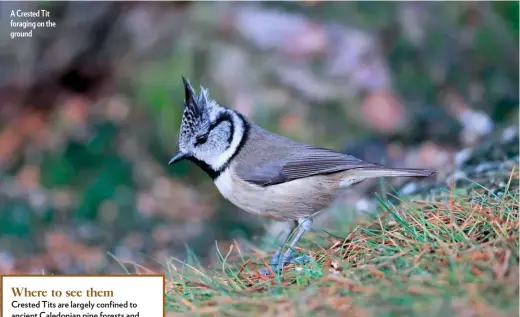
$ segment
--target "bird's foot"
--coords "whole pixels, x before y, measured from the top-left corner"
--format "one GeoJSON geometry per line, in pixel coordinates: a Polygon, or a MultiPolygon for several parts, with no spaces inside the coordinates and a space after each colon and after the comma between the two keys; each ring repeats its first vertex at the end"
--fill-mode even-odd
{"type": "Polygon", "coordinates": [[[282,271],[284,265],[287,264],[305,264],[309,262],[310,261],[310,257],[306,255],[294,255],[286,259],[282,262],[284,264],[275,263],[271,263],[269,264],[270,268],[264,268],[259,271],[260,274],[265,275],[270,275],[272,270],[272,272],[282,271]]]}

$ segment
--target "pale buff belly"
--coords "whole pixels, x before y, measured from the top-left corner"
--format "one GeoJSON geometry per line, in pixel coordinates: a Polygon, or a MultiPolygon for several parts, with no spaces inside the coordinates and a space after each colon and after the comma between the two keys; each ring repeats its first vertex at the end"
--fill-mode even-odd
{"type": "Polygon", "coordinates": [[[224,172],[216,179],[215,183],[221,194],[227,199],[240,208],[251,213],[266,217],[282,220],[295,220],[302,217],[309,216],[329,206],[338,194],[338,192],[341,175],[315,176],[266,187],[261,187],[242,181],[236,177],[237,176],[229,169],[224,172]]]}

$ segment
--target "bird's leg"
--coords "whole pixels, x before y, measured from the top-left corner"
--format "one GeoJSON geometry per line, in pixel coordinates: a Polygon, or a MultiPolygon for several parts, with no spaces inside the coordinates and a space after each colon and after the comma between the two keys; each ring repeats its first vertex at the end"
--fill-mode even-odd
{"type": "MultiPolygon", "coordinates": [[[[287,235],[283,244],[277,248],[271,259],[269,264],[270,268],[274,271],[278,266],[281,260],[281,253],[285,244],[289,239],[299,225],[298,221],[293,221],[288,229],[287,235]]],[[[262,268],[259,272],[263,275],[269,275],[271,271],[269,268],[262,268]]]]}
{"type": "MultiPolygon", "coordinates": [[[[280,260],[282,250],[285,243],[282,244],[282,245],[278,247],[271,259],[270,264],[270,266],[274,269],[277,267],[281,259],[280,260]]],[[[290,230],[289,228],[288,236],[284,239],[287,240],[291,237],[291,235],[298,226],[300,224],[296,221],[294,221],[291,225],[290,230]]]]}
{"type": "Polygon", "coordinates": [[[279,261],[276,270],[281,270],[283,267],[285,263],[290,263],[292,259],[293,251],[293,249],[296,245],[304,233],[310,230],[312,226],[312,218],[308,217],[310,218],[303,218],[298,220],[298,224],[297,231],[293,238],[293,239],[290,244],[289,247],[285,253],[282,258],[282,261],[279,261]]]}
{"type": "Polygon", "coordinates": [[[277,248],[273,256],[272,257],[270,262],[269,265],[274,268],[275,267],[277,266],[280,260],[281,253],[282,249],[282,246],[281,246],[277,248]]]}

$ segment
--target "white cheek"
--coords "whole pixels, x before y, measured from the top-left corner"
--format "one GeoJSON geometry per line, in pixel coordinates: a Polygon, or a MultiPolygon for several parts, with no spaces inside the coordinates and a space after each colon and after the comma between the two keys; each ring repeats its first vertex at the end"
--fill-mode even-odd
{"type": "MultiPolygon", "coordinates": [[[[234,130],[233,135],[231,139],[231,143],[224,151],[220,152],[220,149],[217,147],[205,149],[206,151],[201,150],[195,151],[195,155],[198,159],[203,161],[210,165],[212,169],[219,170],[226,165],[231,158],[237,150],[241,141],[244,132],[244,128],[243,123],[240,118],[234,116],[234,130]]],[[[218,141],[224,147],[227,143],[228,133],[218,141]]]]}
{"type": "Polygon", "coordinates": [[[211,166],[216,170],[221,169],[231,158],[237,150],[241,141],[244,131],[243,123],[239,120],[235,120],[234,124],[235,130],[234,128],[234,133],[232,137],[232,141],[229,147],[223,152],[216,156],[211,158],[211,166]]]}

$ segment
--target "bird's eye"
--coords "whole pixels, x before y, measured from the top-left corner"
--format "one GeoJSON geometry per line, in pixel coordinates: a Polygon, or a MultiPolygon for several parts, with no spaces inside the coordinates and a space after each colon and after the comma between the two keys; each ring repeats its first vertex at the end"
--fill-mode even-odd
{"type": "Polygon", "coordinates": [[[196,142],[195,146],[204,144],[207,140],[208,139],[208,135],[206,134],[202,135],[200,135],[196,137],[196,142]]]}

